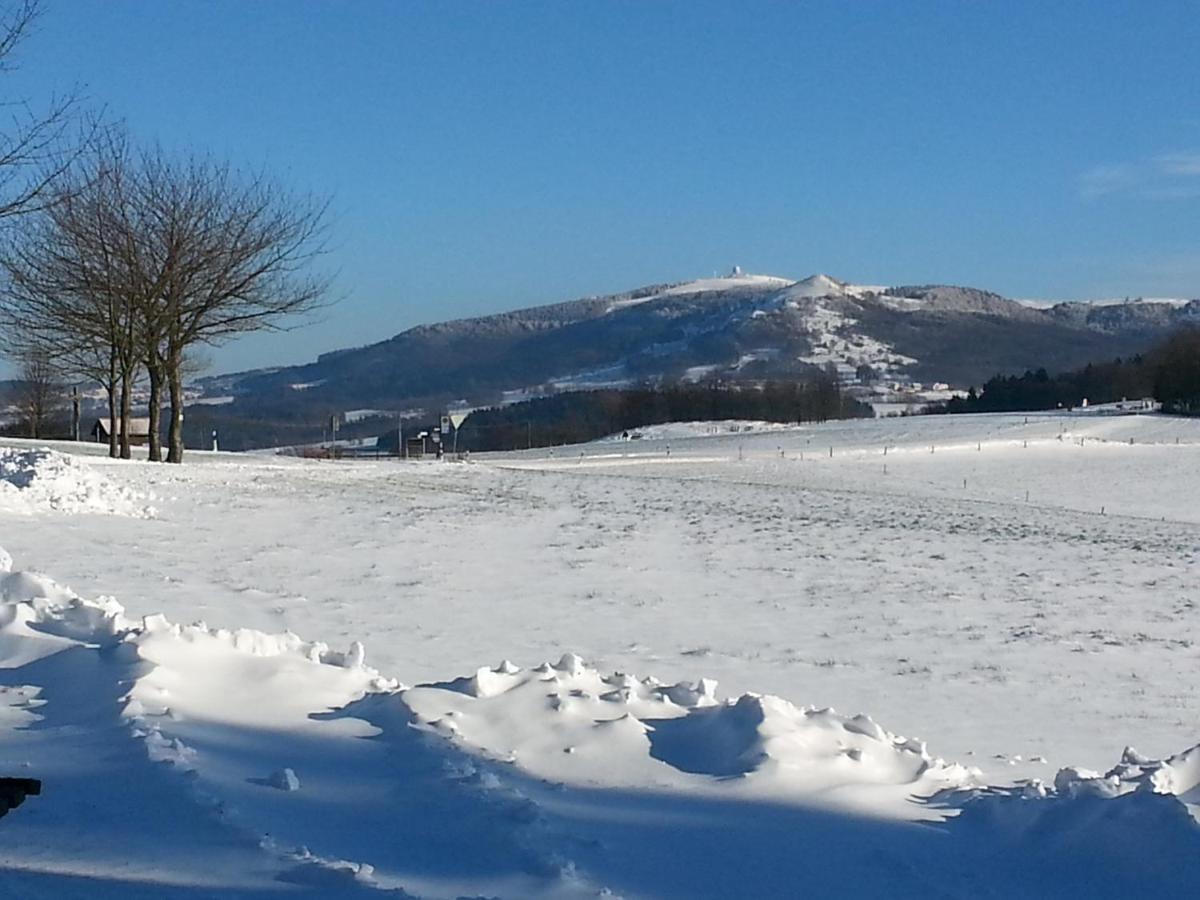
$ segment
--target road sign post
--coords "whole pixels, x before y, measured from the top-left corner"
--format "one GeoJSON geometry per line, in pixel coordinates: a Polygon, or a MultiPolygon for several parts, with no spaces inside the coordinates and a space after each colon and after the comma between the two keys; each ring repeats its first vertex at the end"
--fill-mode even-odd
{"type": "Polygon", "coordinates": [[[453,429],[453,451],[456,457],[458,452],[457,448],[458,436],[461,425],[469,415],[471,411],[450,412],[443,420],[448,420],[453,429]]]}

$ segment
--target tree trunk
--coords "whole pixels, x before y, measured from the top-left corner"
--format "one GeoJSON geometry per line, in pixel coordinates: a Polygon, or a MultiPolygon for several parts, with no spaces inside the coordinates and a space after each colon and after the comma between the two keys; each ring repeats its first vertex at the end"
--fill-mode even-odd
{"type": "Polygon", "coordinates": [[[183,414],[182,353],[171,353],[167,362],[167,377],[169,385],[170,405],[170,413],[168,463],[181,463],[183,459],[183,414]]]}
{"type": "Polygon", "coordinates": [[[117,397],[116,353],[114,349],[110,357],[110,377],[106,389],[108,400],[109,424],[108,434],[109,438],[109,457],[114,458],[119,458],[118,431],[117,397]]]}
{"type": "Polygon", "coordinates": [[[149,442],[148,457],[152,462],[162,462],[161,419],[161,404],[163,381],[163,373],[161,367],[152,364],[148,366],[149,388],[149,442]]]}
{"type": "Polygon", "coordinates": [[[117,427],[117,400],[115,386],[107,385],[106,390],[108,405],[108,431],[109,457],[114,458],[119,457],[117,427]]]}
{"type": "Polygon", "coordinates": [[[120,459],[131,459],[131,453],[129,435],[129,428],[132,400],[132,377],[128,374],[123,374],[121,380],[121,394],[120,403],[121,407],[120,434],[120,459]]]}

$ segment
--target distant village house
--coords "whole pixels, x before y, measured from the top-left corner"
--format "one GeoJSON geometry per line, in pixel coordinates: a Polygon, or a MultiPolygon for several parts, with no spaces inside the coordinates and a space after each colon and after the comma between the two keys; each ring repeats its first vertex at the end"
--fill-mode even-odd
{"type": "MultiPolygon", "coordinates": [[[[132,446],[143,446],[149,443],[150,423],[149,418],[129,418],[129,441],[132,446]]],[[[96,419],[90,433],[92,440],[99,443],[107,443],[109,439],[109,421],[106,417],[102,419],[96,419]]]]}

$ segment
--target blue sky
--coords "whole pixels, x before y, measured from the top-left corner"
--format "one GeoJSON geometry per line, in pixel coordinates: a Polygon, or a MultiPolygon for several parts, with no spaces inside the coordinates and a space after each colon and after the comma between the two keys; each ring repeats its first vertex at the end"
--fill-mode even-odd
{"type": "Polygon", "coordinates": [[[411,325],[700,276],[738,264],[750,271],[802,277],[816,271],[866,283],[950,282],[985,287],[1016,297],[1200,296],[1200,10],[1195,3],[771,2],[403,2],[46,0],[39,31],[21,48],[19,71],[2,76],[7,95],[37,99],[77,83],[140,138],[182,149],[200,148],[248,167],[265,167],[292,188],[332,197],[334,267],[342,300],[320,323],[287,334],[251,337],[210,354],[214,371],[302,361],[321,351],[383,339],[411,325]]]}

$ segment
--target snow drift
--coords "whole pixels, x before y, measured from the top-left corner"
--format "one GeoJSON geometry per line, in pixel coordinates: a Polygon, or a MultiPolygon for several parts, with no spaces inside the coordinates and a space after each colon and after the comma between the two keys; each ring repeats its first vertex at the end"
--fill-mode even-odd
{"type": "Polygon", "coordinates": [[[146,502],[149,498],[116,484],[87,464],[73,457],[48,449],[0,448],[0,507],[8,511],[33,513],[48,510],[69,514],[94,513],[151,518],[156,513],[146,502]]]}
{"type": "Polygon", "coordinates": [[[45,779],[46,794],[11,819],[0,881],[33,896],[168,896],[201,887],[238,897],[283,884],[331,897],[391,890],[396,896],[451,897],[464,894],[515,897],[792,895],[802,882],[819,895],[836,883],[857,896],[967,895],[984,880],[998,893],[1053,894],[1085,888],[1096,896],[1118,896],[1132,888],[1181,897],[1200,888],[1200,829],[1194,820],[1200,785],[1200,745],[1166,759],[1147,759],[1131,749],[1106,775],[1064,767],[1051,784],[983,785],[976,770],[933,757],[923,742],[891,733],[873,720],[757,694],[722,699],[713,680],[665,684],[652,677],[601,672],[574,654],[528,669],[507,661],[452,680],[407,688],[367,666],[361,643],[342,653],[291,634],[173,624],[160,615],[131,619],[113,598],[85,599],[41,574],[16,571],[0,550],[0,766],[45,779]]]}

